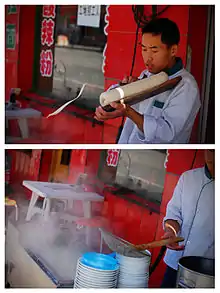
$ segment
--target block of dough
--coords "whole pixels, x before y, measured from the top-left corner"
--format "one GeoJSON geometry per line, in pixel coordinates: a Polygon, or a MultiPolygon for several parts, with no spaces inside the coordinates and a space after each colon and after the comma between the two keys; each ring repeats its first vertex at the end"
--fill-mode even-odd
{"type": "Polygon", "coordinates": [[[127,97],[139,94],[146,90],[152,89],[153,88],[162,84],[168,80],[168,76],[165,72],[161,72],[159,73],[148,78],[147,78],[133,82],[111,90],[107,92],[103,92],[100,96],[100,102],[101,106],[105,106],[110,104],[111,102],[115,102],[124,99],[124,101],[127,97]]]}

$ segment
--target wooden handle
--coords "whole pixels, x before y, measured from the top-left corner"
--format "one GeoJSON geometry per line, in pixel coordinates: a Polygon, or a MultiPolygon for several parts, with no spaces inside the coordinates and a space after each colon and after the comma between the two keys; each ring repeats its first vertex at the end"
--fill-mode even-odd
{"type": "Polygon", "coordinates": [[[124,98],[124,103],[130,105],[132,105],[160,94],[172,89],[176,87],[178,83],[182,80],[182,77],[180,76],[175,77],[175,78],[168,80],[162,84],[146,90],[141,93],[135,94],[131,96],[127,97],[124,98]]]}
{"type": "Polygon", "coordinates": [[[157,247],[165,246],[171,244],[180,242],[184,241],[184,238],[180,237],[174,237],[176,238],[171,238],[163,239],[158,241],[154,241],[147,244],[135,245],[135,248],[138,250],[144,250],[157,247]]]}
{"type": "MultiPolygon", "coordinates": [[[[127,105],[133,105],[142,101],[150,98],[156,95],[160,94],[164,92],[172,89],[176,87],[176,86],[182,79],[181,75],[169,80],[158,86],[156,86],[150,89],[148,89],[140,93],[137,93],[130,96],[124,98],[124,103],[127,105]]],[[[108,105],[101,107],[107,112],[111,112],[115,110],[114,108],[109,105],[108,105]]],[[[114,102],[120,102],[120,100],[116,101],[114,102]]]]}

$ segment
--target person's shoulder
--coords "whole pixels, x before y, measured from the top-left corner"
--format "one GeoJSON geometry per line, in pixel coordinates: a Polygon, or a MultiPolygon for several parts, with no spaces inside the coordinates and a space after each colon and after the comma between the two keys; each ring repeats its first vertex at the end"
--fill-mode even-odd
{"type": "Polygon", "coordinates": [[[183,86],[192,87],[197,90],[199,91],[197,82],[196,81],[193,75],[185,69],[184,68],[182,69],[173,75],[172,78],[179,76],[183,77],[182,78],[182,80],[183,86]]]}
{"type": "Polygon", "coordinates": [[[184,172],[182,175],[184,178],[199,177],[204,175],[204,167],[200,167],[200,168],[191,169],[184,172]]]}
{"type": "Polygon", "coordinates": [[[184,94],[184,96],[188,96],[186,97],[192,101],[190,102],[196,102],[198,106],[201,104],[200,99],[200,94],[197,82],[196,81],[192,74],[190,74],[187,70],[183,69],[182,69],[176,73],[169,78],[174,78],[181,75],[182,79],[176,87],[173,92],[173,95],[177,95],[184,94]]]}

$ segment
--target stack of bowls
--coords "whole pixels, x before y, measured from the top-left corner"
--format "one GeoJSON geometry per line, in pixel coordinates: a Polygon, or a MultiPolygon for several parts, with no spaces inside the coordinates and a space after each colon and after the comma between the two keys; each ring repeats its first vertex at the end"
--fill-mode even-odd
{"type": "Polygon", "coordinates": [[[146,288],[148,287],[149,275],[149,268],[151,259],[151,255],[149,251],[145,251],[149,254],[148,255],[141,257],[133,257],[116,254],[116,259],[117,259],[120,266],[120,269],[118,281],[118,288],[146,288]]]}
{"type": "Polygon", "coordinates": [[[74,288],[97,288],[104,289],[113,288],[117,288],[118,277],[119,271],[119,266],[116,259],[104,254],[96,253],[90,252],[92,253],[86,253],[78,260],[75,279],[74,282],[74,288]]]}

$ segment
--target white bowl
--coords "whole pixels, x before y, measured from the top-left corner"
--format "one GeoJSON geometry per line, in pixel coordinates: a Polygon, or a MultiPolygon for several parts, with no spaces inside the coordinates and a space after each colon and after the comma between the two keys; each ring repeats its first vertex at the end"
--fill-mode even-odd
{"type": "Polygon", "coordinates": [[[112,274],[98,273],[99,274],[91,272],[88,270],[84,270],[83,268],[79,268],[79,266],[76,271],[76,273],[78,273],[82,275],[89,276],[94,277],[92,278],[107,279],[113,279],[118,277],[119,272],[115,274],[112,274]]]}
{"type": "Polygon", "coordinates": [[[118,278],[112,279],[101,279],[95,278],[89,277],[91,278],[87,277],[84,277],[78,274],[77,273],[76,277],[81,280],[84,280],[88,282],[94,282],[94,279],[96,283],[107,283],[105,284],[110,283],[117,282],[118,278]]]}
{"type": "Polygon", "coordinates": [[[79,270],[78,271],[77,269],[76,274],[80,274],[81,276],[85,275],[83,276],[88,276],[94,279],[98,279],[102,280],[107,279],[111,280],[113,279],[117,279],[119,274],[113,275],[100,275],[90,274],[87,272],[79,270]]]}
{"type": "Polygon", "coordinates": [[[135,273],[137,274],[133,273],[132,273],[124,271],[125,272],[121,271],[123,272],[120,272],[118,277],[126,276],[131,278],[142,277],[148,277],[149,275],[149,273],[147,272],[135,273]]]}
{"type": "Polygon", "coordinates": [[[117,288],[134,288],[132,289],[136,288],[134,289],[144,288],[148,288],[148,284],[144,285],[146,284],[142,285],[138,285],[137,287],[137,285],[131,286],[133,285],[129,285],[121,284],[119,283],[117,286],[117,288]]]}
{"type": "Polygon", "coordinates": [[[90,267],[83,264],[79,261],[78,260],[77,267],[82,268],[82,269],[90,272],[90,273],[108,275],[113,275],[118,273],[119,269],[113,270],[103,270],[90,267]]]}
{"type": "Polygon", "coordinates": [[[117,283],[103,284],[88,282],[87,282],[83,280],[82,280],[77,279],[73,282],[80,286],[86,288],[112,288],[116,287],[117,283]]]}
{"type": "Polygon", "coordinates": [[[126,256],[116,253],[116,259],[121,259],[128,260],[132,259],[136,261],[143,261],[143,259],[151,258],[151,254],[150,252],[146,250],[146,251],[148,254],[149,255],[144,255],[140,257],[136,257],[126,256]]]}
{"type": "Polygon", "coordinates": [[[113,272],[117,272],[119,268],[118,268],[114,270],[104,270],[91,267],[86,265],[81,262],[81,258],[79,259],[77,264],[81,264],[80,265],[93,271],[96,271],[101,272],[99,271],[103,272],[103,271],[108,273],[113,272]]]}
{"type": "Polygon", "coordinates": [[[132,278],[136,279],[149,278],[149,274],[145,274],[137,275],[128,274],[124,273],[125,274],[119,274],[119,278],[118,276],[119,279],[124,278],[132,278]]]}
{"type": "Polygon", "coordinates": [[[121,264],[136,264],[136,265],[144,263],[149,263],[151,262],[151,258],[149,257],[148,259],[148,257],[140,259],[134,258],[123,258],[119,257],[121,258],[117,258],[117,261],[121,264]]]}
{"type": "Polygon", "coordinates": [[[149,272],[149,268],[143,268],[132,270],[134,269],[123,267],[121,267],[120,270],[120,274],[123,273],[127,273],[133,275],[137,275],[141,274],[139,275],[147,274],[149,272]]]}
{"type": "Polygon", "coordinates": [[[142,263],[136,264],[137,263],[131,264],[120,263],[120,268],[123,267],[124,267],[134,270],[144,268],[149,268],[150,264],[151,263],[144,262],[146,263],[142,263]]]}
{"type": "Polygon", "coordinates": [[[95,276],[116,276],[118,274],[119,270],[115,272],[111,273],[105,272],[106,271],[101,271],[99,272],[95,271],[85,268],[78,266],[78,270],[79,270],[85,273],[94,275],[95,276]]]}

